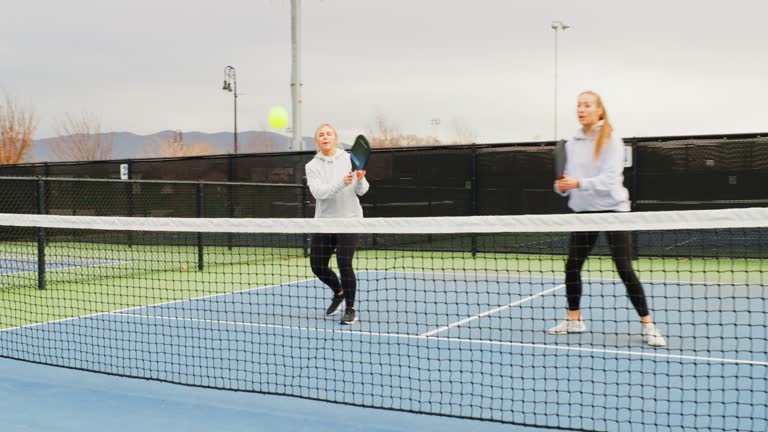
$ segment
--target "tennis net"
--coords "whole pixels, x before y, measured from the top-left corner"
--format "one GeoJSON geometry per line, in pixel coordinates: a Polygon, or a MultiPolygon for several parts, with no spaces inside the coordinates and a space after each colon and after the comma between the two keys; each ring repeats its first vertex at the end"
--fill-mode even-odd
{"type": "Polygon", "coordinates": [[[334,220],[298,219],[176,219],[0,214],[0,356],[43,364],[203,387],[293,396],[353,405],[543,427],[580,430],[724,430],[763,431],[768,429],[768,292],[768,208],[646,213],[334,220]],[[666,340],[665,348],[644,345],[639,317],[628,298],[602,235],[581,273],[583,288],[581,311],[588,331],[557,336],[545,332],[566,316],[565,264],[570,232],[632,232],[634,268],[640,278],[652,316],[666,340]],[[360,234],[353,265],[357,276],[356,323],[340,325],[339,315],[325,315],[333,292],[314,276],[308,255],[311,234],[360,234]]]}

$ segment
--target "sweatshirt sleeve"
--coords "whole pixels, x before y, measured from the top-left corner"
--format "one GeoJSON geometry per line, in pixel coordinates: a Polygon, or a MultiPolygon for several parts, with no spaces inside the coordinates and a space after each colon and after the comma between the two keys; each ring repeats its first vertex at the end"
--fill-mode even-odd
{"type": "Polygon", "coordinates": [[[358,196],[362,196],[363,195],[368,191],[370,186],[366,178],[364,176],[363,179],[359,181],[358,182],[355,178],[355,192],[358,196]]]}
{"type": "Polygon", "coordinates": [[[311,163],[310,163],[306,165],[307,184],[313,197],[318,200],[327,199],[333,196],[339,192],[345,187],[343,177],[332,183],[323,183],[320,173],[318,168],[311,163]]]}
{"type": "Polygon", "coordinates": [[[579,180],[580,184],[579,189],[584,190],[589,190],[608,191],[620,184],[623,174],[623,156],[624,146],[622,140],[611,137],[611,139],[603,149],[604,154],[600,162],[598,175],[588,178],[583,178],[579,180]]]}

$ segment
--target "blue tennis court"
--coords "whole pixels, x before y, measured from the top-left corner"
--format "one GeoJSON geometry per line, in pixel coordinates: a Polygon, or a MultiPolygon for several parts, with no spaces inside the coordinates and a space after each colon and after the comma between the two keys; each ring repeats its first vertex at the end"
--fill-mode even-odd
{"type": "Polygon", "coordinates": [[[649,348],[642,344],[639,322],[619,280],[586,280],[583,310],[590,331],[580,335],[552,336],[544,331],[564,315],[564,288],[560,279],[542,276],[458,272],[451,273],[359,271],[358,321],[352,326],[339,325],[338,316],[328,317],[323,314],[330,291],[314,278],[294,282],[23,327],[2,331],[3,355],[72,367],[207,387],[290,395],[380,408],[587,430],[614,430],[625,424],[628,430],[648,430],[651,423],[654,430],[701,428],[765,431],[768,427],[766,406],[768,362],[764,318],[767,307],[763,285],[688,282],[645,282],[654,318],[669,339],[667,348],[649,348]]]}
{"type": "Polygon", "coordinates": [[[295,398],[208,389],[126,378],[46,366],[0,358],[0,373],[3,377],[0,394],[3,403],[0,418],[4,430],[15,431],[90,432],[131,432],[139,430],[147,432],[185,431],[190,432],[228,431],[313,432],[406,432],[416,430],[423,432],[469,431],[476,432],[542,432],[537,428],[512,427],[506,424],[457,419],[347,406],[295,398]]]}

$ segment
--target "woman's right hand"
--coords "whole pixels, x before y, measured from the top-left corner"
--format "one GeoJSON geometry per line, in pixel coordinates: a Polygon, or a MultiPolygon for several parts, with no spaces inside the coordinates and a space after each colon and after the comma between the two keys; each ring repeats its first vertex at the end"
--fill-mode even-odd
{"type": "Polygon", "coordinates": [[[351,172],[344,176],[343,181],[345,186],[347,186],[351,184],[353,180],[353,173],[351,172]]]}
{"type": "Polygon", "coordinates": [[[565,176],[555,182],[556,187],[559,192],[564,192],[568,191],[572,189],[576,189],[580,187],[580,182],[576,179],[571,177],[565,176]]]}

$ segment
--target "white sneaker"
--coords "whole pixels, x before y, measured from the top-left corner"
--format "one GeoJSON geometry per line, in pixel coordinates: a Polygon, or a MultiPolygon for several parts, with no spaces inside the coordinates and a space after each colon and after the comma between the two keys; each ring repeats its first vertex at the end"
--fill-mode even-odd
{"type": "Polygon", "coordinates": [[[545,331],[549,334],[558,334],[579,333],[587,332],[587,328],[583,321],[566,319],[559,323],[555,326],[545,331]]]}
{"type": "Polygon", "coordinates": [[[644,324],[643,326],[642,333],[643,341],[647,344],[651,346],[658,347],[665,347],[667,344],[665,339],[657,328],[654,324],[644,324]]]}

